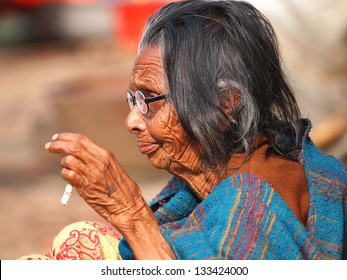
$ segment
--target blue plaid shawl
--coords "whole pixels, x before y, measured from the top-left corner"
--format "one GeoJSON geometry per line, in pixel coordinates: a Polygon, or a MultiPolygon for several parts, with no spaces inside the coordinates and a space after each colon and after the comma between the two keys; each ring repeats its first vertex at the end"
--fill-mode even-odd
{"type": "MultiPolygon", "coordinates": [[[[168,184],[150,204],[154,208],[159,206],[154,213],[160,226],[161,231],[178,259],[347,259],[347,182],[346,165],[332,156],[328,156],[315,147],[307,135],[310,127],[308,127],[302,142],[302,147],[299,154],[299,161],[303,165],[307,178],[310,196],[310,205],[307,223],[306,227],[300,222],[277,192],[266,182],[252,174],[244,173],[235,174],[218,184],[206,199],[201,201],[183,180],[173,177],[168,184]]],[[[133,259],[133,254],[124,238],[119,247],[123,259],[133,259]]]]}

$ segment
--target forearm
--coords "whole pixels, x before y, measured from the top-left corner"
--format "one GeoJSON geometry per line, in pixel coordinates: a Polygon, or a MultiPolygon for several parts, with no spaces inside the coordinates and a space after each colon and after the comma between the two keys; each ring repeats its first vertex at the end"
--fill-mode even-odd
{"type": "Polygon", "coordinates": [[[141,210],[141,218],[136,220],[128,227],[120,230],[122,234],[132,249],[135,259],[144,259],[148,260],[152,259],[157,260],[172,259],[176,259],[174,254],[169,245],[160,231],[159,226],[150,208],[148,206],[141,210]]]}

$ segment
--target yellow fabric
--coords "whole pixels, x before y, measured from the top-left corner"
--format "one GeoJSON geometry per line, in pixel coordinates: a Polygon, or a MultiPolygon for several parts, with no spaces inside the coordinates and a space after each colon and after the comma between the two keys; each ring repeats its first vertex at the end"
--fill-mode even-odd
{"type": "Polygon", "coordinates": [[[64,228],[55,238],[50,250],[44,255],[33,254],[19,258],[21,260],[97,260],[122,260],[118,250],[118,245],[121,237],[109,226],[96,222],[90,222],[84,221],[71,224],[64,228]]]}

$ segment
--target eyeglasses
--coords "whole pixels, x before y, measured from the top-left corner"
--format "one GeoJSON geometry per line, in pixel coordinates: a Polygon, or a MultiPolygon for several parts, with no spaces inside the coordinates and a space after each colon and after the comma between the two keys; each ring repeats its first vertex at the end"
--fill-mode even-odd
{"type": "Polygon", "coordinates": [[[129,105],[130,109],[132,109],[135,105],[136,104],[142,114],[147,114],[149,110],[149,103],[164,99],[165,99],[170,95],[169,93],[156,96],[155,97],[145,98],[145,96],[140,90],[136,90],[135,92],[135,96],[134,97],[128,89],[127,92],[127,101],[129,105]]]}

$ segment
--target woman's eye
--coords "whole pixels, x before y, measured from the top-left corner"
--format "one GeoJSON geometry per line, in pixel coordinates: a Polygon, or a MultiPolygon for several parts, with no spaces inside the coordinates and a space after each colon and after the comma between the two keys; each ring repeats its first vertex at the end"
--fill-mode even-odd
{"type": "Polygon", "coordinates": [[[144,94],[145,98],[149,98],[158,96],[159,94],[156,92],[152,90],[146,89],[140,89],[140,91],[144,94]]]}
{"type": "Polygon", "coordinates": [[[158,93],[154,92],[150,92],[149,97],[155,97],[159,95],[158,93]]]}

